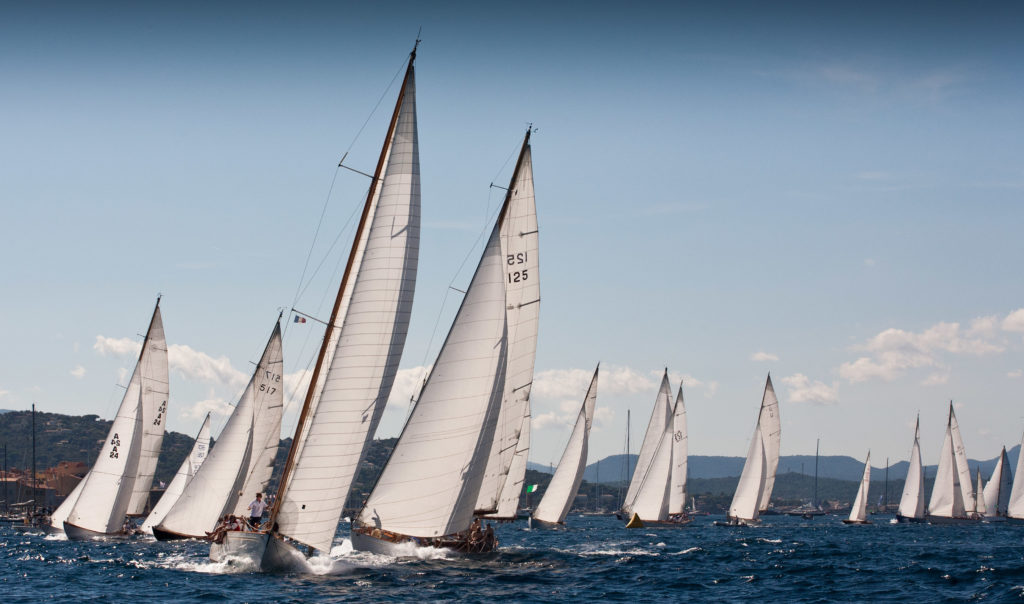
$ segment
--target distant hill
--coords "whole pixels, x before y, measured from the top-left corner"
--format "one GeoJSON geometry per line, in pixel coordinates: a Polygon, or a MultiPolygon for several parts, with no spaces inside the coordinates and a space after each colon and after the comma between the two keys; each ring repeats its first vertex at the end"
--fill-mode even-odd
{"type": "MultiPolygon", "coordinates": [[[[690,455],[688,462],[688,479],[714,479],[740,476],[744,461],[742,457],[690,455]]],[[[818,460],[818,477],[857,482],[863,474],[864,460],[846,456],[820,456],[818,460]]],[[[584,480],[609,484],[627,480],[626,454],[616,454],[588,465],[584,474],[584,480]]],[[[814,478],[815,455],[793,455],[780,457],[779,473],[801,474],[814,478]]],[[[905,479],[909,461],[900,461],[889,466],[888,477],[891,482],[905,479]]],[[[968,460],[973,473],[979,466],[985,478],[991,475],[998,457],[987,460],[968,460]]],[[[872,471],[872,481],[884,481],[886,474],[885,467],[877,465],[878,460],[873,460],[872,471]]],[[[1011,464],[1011,468],[1015,470],[1021,445],[1017,445],[1007,452],[1011,464]]],[[[551,473],[549,466],[530,462],[527,468],[542,473],[551,473]]],[[[937,466],[925,466],[925,476],[935,476],[937,466]]],[[[635,467],[637,455],[629,455],[629,467],[631,471],[635,467]]]]}

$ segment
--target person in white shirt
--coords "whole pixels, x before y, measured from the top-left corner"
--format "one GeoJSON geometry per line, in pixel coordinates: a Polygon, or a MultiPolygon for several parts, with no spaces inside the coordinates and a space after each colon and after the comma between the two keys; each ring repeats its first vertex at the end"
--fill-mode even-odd
{"type": "Polygon", "coordinates": [[[262,517],[267,505],[262,499],[262,494],[258,492],[255,496],[255,500],[250,503],[247,508],[250,512],[250,523],[254,528],[258,528],[262,520],[262,517]]]}

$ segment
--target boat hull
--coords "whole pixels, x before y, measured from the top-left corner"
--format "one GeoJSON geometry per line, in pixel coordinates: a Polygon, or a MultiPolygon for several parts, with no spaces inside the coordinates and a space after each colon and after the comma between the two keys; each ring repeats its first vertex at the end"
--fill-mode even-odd
{"type": "Polygon", "coordinates": [[[152,533],[156,540],[161,541],[183,540],[190,539],[202,539],[203,537],[177,533],[163,529],[158,526],[154,526],[152,529],[152,533]]]}
{"type": "Polygon", "coordinates": [[[896,523],[926,523],[926,518],[907,517],[897,514],[894,519],[896,523]]]}
{"type": "Polygon", "coordinates": [[[496,539],[489,543],[485,541],[473,542],[454,536],[449,536],[431,539],[384,533],[378,529],[363,529],[353,528],[351,535],[352,547],[357,550],[395,557],[410,557],[415,556],[415,549],[426,547],[448,550],[456,553],[470,555],[493,553],[498,544],[496,539]]]}
{"type": "Polygon", "coordinates": [[[760,520],[755,519],[747,520],[749,519],[730,518],[725,521],[713,521],[714,526],[729,527],[751,527],[760,525],[760,520]]]}
{"type": "Polygon", "coordinates": [[[277,572],[300,571],[307,569],[305,556],[290,544],[267,533],[257,532],[228,531],[221,543],[211,543],[209,557],[211,561],[221,563],[230,563],[258,569],[265,572],[277,572]]]}
{"type": "Polygon", "coordinates": [[[860,520],[842,519],[843,524],[852,525],[866,525],[873,524],[869,521],[865,520],[860,520]]]}
{"type": "Polygon", "coordinates": [[[64,524],[64,532],[69,540],[81,541],[88,540],[98,540],[125,539],[127,535],[121,532],[109,533],[103,533],[77,526],[65,521],[64,524]]]}
{"type": "Polygon", "coordinates": [[[550,522],[531,517],[529,520],[529,525],[531,528],[552,529],[556,530],[566,528],[565,522],[550,522]]]}

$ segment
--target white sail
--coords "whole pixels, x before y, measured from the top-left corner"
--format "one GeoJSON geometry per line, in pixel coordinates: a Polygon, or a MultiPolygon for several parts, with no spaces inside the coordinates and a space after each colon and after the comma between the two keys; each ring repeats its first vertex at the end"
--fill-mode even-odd
{"type": "Polygon", "coordinates": [[[1024,438],[1022,438],[1022,442],[1018,457],[1014,478],[1007,509],[1007,516],[1011,518],[1020,519],[1024,519],[1024,438]]]}
{"type": "Polygon", "coordinates": [[[759,419],[759,424],[762,434],[765,451],[766,466],[765,471],[765,484],[763,488],[760,504],[760,511],[768,509],[773,488],[780,457],[781,433],[781,423],[777,398],[769,374],[763,396],[761,412],[759,419]]]}
{"type": "Polygon", "coordinates": [[[207,415],[190,451],[183,461],[172,480],[167,486],[159,500],[140,527],[144,532],[152,533],[152,527],[159,524],[177,501],[187,484],[192,478],[205,460],[209,449],[210,433],[210,414],[207,415]]]}
{"type": "Polygon", "coordinates": [[[329,551],[343,508],[359,464],[379,422],[392,387],[404,347],[412,305],[418,261],[420,213],[420,184],[414,75],[410,66],[394,131],[383,152],[381,162],[386,166],[382,179],[369,203],[366,234],[353,252],[352,283],[343,295],[333,331],[338,336],[317,399],[300,436],[285,491],[278,496],[280,511],[276,517],[280,533],[323,551],[329,551]]]}
{"type": "Polygon", "coordinates": [[[533,378],[539,322],[540,297],[539,278],[539,243],[533,179],[531,147],[525,140],[507,195],[507,203],[499,219],[501,248],[506,271],[506,302],[508,330],[508,349],[505,388],[495,436],[476,507],[480,514],[496,509],[506,481],[521,482],[525,475],[525,464],[520,475],[511,474],[513,459],[520,449],[518,445],[525,419],[530,415],[530,395],[533,378]]]}
{"type": "MultiPolygon", "coordinates": [[[[980,466],[977,470],[977,484],[976,493],[981,495],[977,496],[976,512],[981,515],[984,516],[988,514],[987,509],[986,502],[983,495],[984,491],[983,486],[983,481],[980,466]]],[[[995,511],[993,509],[993,516],[995,511]]]]}
{"type": "Polygon", "coordinates": [[[928,507],[928,514],[932,516],[951,518],[957,518],[964,517],[965,513],[962,491],[960,487],[953,447],[953,441],[951,428],[952,414],[950,414],[940,454],[938,466],[931,496],[928,507]]]}
{"type": "Polygon", "coordinates": [[[761,497],[764,488],[767,463],[760,429],[755,428],[741,475],[729,509],[728,516],[734,519],[749,521],[755,521],[759,518],[761,497]]]}
{"type": "Polygon", "coordinates": [[[919,417],[915,426],[915,434],[904,488],[898,510],[900,516],[919,519],[924,517],[924,481],[919,442],[919,417]]]}
{"type": "Polygon", "coordinates": [[[78,483],[75,487],[58,507],[54,511],[50,517],[50,526],[53,531],[63,532],[64,528],[64,522],[66,521],[79,497],[88,477],[88,472],[78,483]]]}
{"type": "Polygon", "coordinates": [[[596,369],[585,397],[569,440],[553,476],[540,502],[533,513],[535,519],[550,523],[563,523],[576,496],[586,468],[589,436],[596,403],[598,376],[596,369]]]}
{"type": "Polygon", "coordinates": [[[263,493],[272,474],[279,446],[283,407],[283,366],[281,332],[279,323],[273,332],[266,354],[267,359],[263,377],[268,382],[263,396],[257,398],[254,411],[252,452],[245,479],[235,503],[233,514],[240,516],[248,516],[247,506],[254,500],[257,493],[263,493]]]}
{"type": "Polygon", "coordinates": [[[206,460],[186,486],[178,501],[155,528],[158,538],[161,531],[175,536],[200,537],[213,530],[221,517],[235,509],[253,455],[255,415],[256,409],[264,407],[268,398],[276,398],[281,388],[281,350],[280,327],[277,323],[251,378],[206,460]]]}
{"type": "Polygon", "coordinates": [[[504,484],[499,498],[496,512],[484,516],[490,518],[506,520],[513,520],[517,517],[520,499],[523,492],[526,471],[530,447],[530,435],[531,429],[530,416],[526,416],[523,420],[516,452],[511,464],[508,477],[504,484]]]}
{"type": "Polygon", "coordinates": [[[134,481],[136,476],[142,440],[142,406],[138,379],[133,379],[115,418],[95,464],[87,475],[85,484],[65,523],[65,528],[69,525],[97,534],[113,534],[120,531],[125,520],[134,481]]]}
{"type": "Polygon", "coordinates": [[[169,387],[167,349],[161,315],[158,302],[151,321],[136,371],[141,377],[141,395],[143,414],[141,420],[143,428],[140,457],[128,511],[128,515],[136,516],[145,513],[165,431],[169,387]]]}
{"type": "Polygon", "coordinates": [[[778,401],[769,375],[766,382],[756,427],[748,450],[748,454],[728,514],[731,518],[748,522],[757,521],[761,510],[765,509],[770,499],[779,460],[781,429],[778,401]]]}
{"type": "Polygon", "coordinates": [[[685,510],[688,460],[688,443],[686,413],[682,385],[680,385],[673,411],[673,430],[672,463],[669,506],[668,515],[676,515],[683,514],[685,510]]]}
{"type": "Polygon", "coordinates": [[[498,228],[496,224],[449,333],[413,410],[386,465],[359,516],[359,524],[413,537],[438,537],[466,530],[470,525],[494,435],[503,393],[506,361],[505,273],[498,228]]]}
{"type": "MultiPolygon", "coordinates": [[[[986,515],[990,517],[1005,516],[1006,514],[1012,488],[1012,478],[1009,466],[1009,462],[1005,447],[1003,447],[992,474],[983,492],[983,497],[986,515]]],[[[978,502],[980,508],[981,497],[978,502]]]]}
{"type": "Polygon", "coordinates": [[[870,462],[870,450],[866,459],[863,475],[849,517],[850,521],[863,523],[867,521],[867,507],[868,495],[870,484],[870,473],[871,469],[870,462]]]}
{"type": "Polygon", "coordinates": [[[663,506],[667,515],[668,476],[661,477],[662,472],[671,471],[671,444],[664,452],[665,460],[657,460],[657,455],[662,446],[665,435],[671,424],[672,416],[670,386],[666,369],[662,379],[645,435],[624,501],[622,511],[626,519],[639,512],[637,507],[641,507],[647,515],[640,514],[641,520],[658,520],[663,506]],[[658,465],[656,475],[650,475],[657,461],[662,461],[658,465]]]}
{"type": "Polygon", "coordinates": [[[969,515],[975,512],[976,499],[964,445],[959,428],[957,419],[953,410],[953,406],[951,401],[949,414],[954,456],[958,478],[958,482],[961,492],[961,496],[964,506],[965,513],[969,515]]]}

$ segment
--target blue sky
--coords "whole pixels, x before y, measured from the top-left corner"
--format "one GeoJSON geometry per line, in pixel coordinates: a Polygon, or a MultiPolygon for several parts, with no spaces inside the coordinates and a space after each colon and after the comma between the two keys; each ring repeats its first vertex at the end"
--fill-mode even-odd
{"type": "MultiPolygon", "coordinates": [[[[988,459],[1019,440],[1024,424],[1024,285],[1016,273],[1024,254],[1024,88],[1023,9],[1013,3],[895,8],[882,4],[764,6],[736,2],[715,6],[599,3],[423,6],[398,2],[383,8],[370,4],[77,5],[37,4],[5,9],[0,25],[0,182],[2,282],[0,407],[112,416],[121,394],[116,386],[160,291],[172,358],[170,429],[193,433],[206,409],[227,411],[258,358],[279,307],[291,307],[323,202],[331,197],[314,261],[327,260],[296,306],[317,315],[336,287],[337,250],[328,250],[361,200],[366,179],[335,167],[346,150],[350,166],[372,169],[395,92],[391,83],[422,26],[417,82],[423,203],[421,263],[412,323],[397,393],[381,427],[385,435],[398,433],[409,391],[434,357],[456,307],[447,286],[464,287],[496,206],[514,154],[528,121],[539,127],[533,147],[541,241],[542,311],[534,399],[533,462],[557,461],[596,361],[603,363],[592,457],[622,452],[626,409],[634,410],[633,442],[641,439],[663,366],[686,380],[692,454],[743,455],[752,430],[766,372],[772,371],[781,403],[784,454],[809,453],[820,436],[824,453],[906,459],[918,409],[926,463],[937,459],[949,399],[955,400],[969,456],[988,459]]],[[[311,324],[288,327],[285,365],[294,377],[307,364],[319,332],[311,324]]]]}

